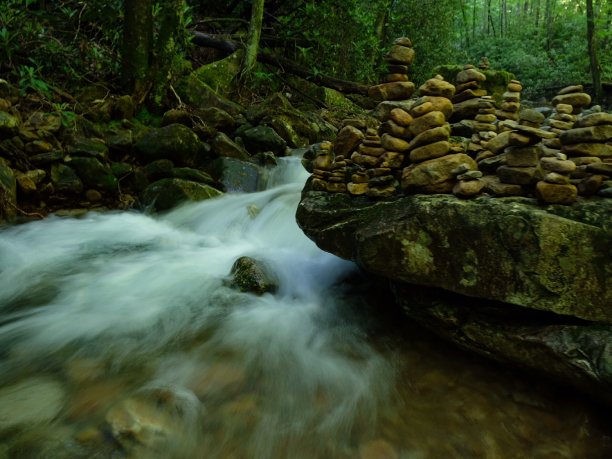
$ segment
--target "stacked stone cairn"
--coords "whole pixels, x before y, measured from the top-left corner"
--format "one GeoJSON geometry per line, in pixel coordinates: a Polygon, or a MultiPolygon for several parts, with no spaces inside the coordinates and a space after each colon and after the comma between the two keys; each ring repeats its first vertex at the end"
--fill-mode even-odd
{"type": "Polygon", "coordinates": [[[493,138],[497,136],[497,124],[496,110],[492,96],[482,96],[479,101],[478,106],[478,113],[475,118],[474,129],[474,133],[468,146],[468,153],[478,161],[485,159],[494,155],[494,153],[484,148],[485,144],[493,138]]]}
{"type": "Polygon", "coordinates": [[[521,114],[520,122],[506,120],[499,123],[499,134],[484,145],[485,149],[491,151],[495,156],[483,160],[479,162],[480,169],[486,172],[495,172],[495,175],[485,177],[487,191],[499,196],[526,195],[542,176],[539,166],[542,153],[542,139],[553,139],[557,135],[539,127],[544,117],[536,111],[526,110],[521,114]]]}
{"type": "Polygon", "coordinates": [[[476,69],[473,65],[469,64],[464,66],[463,70],[456,75],[456,89],[455,94],[452,98],[453,104],[456,104],[481,97],[487,94],[486,90],[480,88],[480,84],[486,80],[486,76],[481,72],[476,69]]]}
{"type": "Polygon", "coordinates": [[[501,120],[511,120],[518,121],[520,109],[521,94],[523,87],[519,80],[511,80],[507,87],[507,91],[502,96],[503,101],[500,106],[500,110],[497,111],[497,117],[501,120]]]}
{"type": "Polygon", "coordinates": [[[591,104],[591,98],[588,94],[584,92],[584,87],[581,85],[571,85],[573,86],[568,86],[560,90],[556,96],[552,99],[552,105],[555,106],[562,104],[571,105],[573,108],[572,114],[576,115],[581,113],[582,109],[591,104]]]}
{"type": "Polygon", "coordinates": [[[419,88],[421,96],[416,102],[409,114],[413,119],[408,126],[411,137],[406,147],[406,151],[409,155],[410,164],[402,170],[402,189],[409,193],[415,192],[426,193],[448,193],[455,192],[459,195],[467,197],[478,193],[480,189],[475,192],[475,186],[467,187],[463,186],[457,187],[457,178],[463,176],[467,183],[473,178],[465,174],[470,172],[475,173],[477,168],[475,161],[464,153],[460,153],[449,143],[450,127],[446,120],[452,115],[453,106],[451,100],[455,92],[455,87],[438,75],[428,81],[419,88]]]}
{"type": "Polygon", "coordinates": [[[346,179],[347,169],[347,163],[343,156],[334,157],[332,143],[328,141],[323,141],[318,145],[313,162],[312,187],[314,191],[343,192],[347,191],[346,179]]]}
{"type": "MultiPolygon", "coordinates": [[[[398,186],[397,175],[403,160],[403,154],[385,149],[381,139],[375,129],[371,128],[367,130],[365,138],[356,152],[352,154],[351,159],[354,165],[348,186],[349,193],[356,195],[366,194],[371,197],[388,197],[396,194],[398,186]]],[[[387,141],[387,134],[383,134],[383,138],[387,141]]],[[[396,141],[401,141],[400,139],[392,138],[396,141]]]]}
{"type": "Polygon", "coordinates": [[[554,157],[542,157],[540,161],[540,166],[544,175],[543,180],[537,182],[536,187],[536,195],[538,199],[546,203],[553,204],[570,204],[576,201],[577,195],[577,189],[574,185],[570,184],[570,174],[577,168],[574,162],[567,160],[566,154],[559,153],[554,157]]]}
{"type": "Polygon", "coordinates": [[[414,83],[410,82],[408,73],[415,56],[415,52],[410,39],[405,37],[400,37],[395,40],[391,48],[385,58],[388,72],[383,83],[370,87],[367,94],[373,99],[381,101],[388,100],[406,100],[410,98],[415,91],[415,87],[414,83]]]}
{"type": "Polygon", "coordinates": [[[580,117],[575,123],[573,128],[566,131],[560,135],[561,153],[567,155],[576,166],[575,170],[571,171],[571,183],[576,185],[579,194],[585,196],[596,194],[612,197],[612,114],[604,112],[597,112],[580,117]]]}

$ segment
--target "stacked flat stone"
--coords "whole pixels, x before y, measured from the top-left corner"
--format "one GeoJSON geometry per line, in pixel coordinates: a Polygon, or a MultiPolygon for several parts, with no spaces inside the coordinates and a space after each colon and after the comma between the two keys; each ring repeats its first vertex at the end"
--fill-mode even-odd
{"type": "Polygon", "coordinates": [[[511,80],[507,87],[507,91],[503,93],[502,98],[503,100],[500,106],[500,110],[497,111],[497,117],[501,120],[512,120],[517,121],[519,117],[521,94],[523,88],[519,80],[511,80]]]}
{"type": "Polygon", "coordinates": [[[390,100],[405,100],[410,98],[415,91],[415,87],[414,83],[410,82],[408,73],[415,56],[415,52],[410,39],[405,37],[401,37],[396,39],[388,53],[385,57],[388,72],[383,83],[370,87],[367,94],[372,98],[379,101],[390,100]]]}
{"type": "Polygon", "coordinates": [[[477,99],[487,94],[486,90],[480,88],[480,84],[486,80],[486,76],[481,72],[476,69],[473,65],[468,64],[464,66],[463,70],[456,75],[456,89],[455,94],[452,99],[453,104],[457,104],[472,99],[477,99]]]}
{"type": "Polygon", "coordinates": [[[540,166],[544,175],[542,180],[536,183],[536,194],[537,198],[545,203],[552,204],[571,204],[577,200],[577,187],[570,183],[570,174],[577,168],[574,162],[567,160],[566,154],[558,153],[556,157],[541,157],[540,166]]]}
{"type": "Polygon", "coordinates": [[[492,96],[484,96],[480,98],[478,106],[479,108],[478,113],[475,118],[474,131],[470,142],[468,145],[468,153],[477,160],[478,162],[495,154],[489,150],[485,149],[485,144],[497,136],[497,124],[496,110],[492,96]]]}
{"type": "MultiPolygon", "coordinates": [[[[488,179],[488,191],[498,195],[521,195],[526,194],[531,190],[531,186],[537,183],[542,177],[539,165],[542,154],[541,143],[543,139],[555,138],[555,134],[533,126],[519,123],[511,120],[506,120],[499,123],[501,131],[497,136],[486,144],[487,149],[497,154],[503,151],[499,156],[499,162],[489,162],[495,169],[497,177],[488,179]]],[[[478,164],[482,169],[487,170],[485,160],[478,164]]],[[[537,119],[529,117],[533,120],[537,119]]]]}
{"type": "Polygon", "coordinates": [[[439,75],[427,81],[419,90],[422,95],[417,101],[409,113],[413,118],[408,127],[409,131],[412,136],[407,148],[411,164],[403,169],[401,185],[403,190],[408,193],[451,193],[456,184],[456,176],[478,169],[475,161],[464,153],[456,153],[449,142],[450,126],[446,121],[452,114],[452,99],[455,89],[453,85],[445,81],[439,75]]]}
{"type": "Polygon", "coordinates": [[[573,108],[572,114],[579,114],[585,106],[591,105],[591,96],[584,92],[584,87],[581,85],[571,85],[573,86],[568,86],[560,90],[556,96],[552,99],[552,105],[556,107],[557,105],[562,104],[571,105],[573,108]]]}
{"type": "MultiPolygon", "coordinates": [[[[546,120],[546,124],[549,130],[559,136],[573,127],[577,117],[572,114],[573,110],[573,106],[566,104],[557,104],[550,118],[546,120]]],[[[557,153],[560,153],[561,145],[560,139],[557,136],[556,138],[543,140],[543,152],[544,156],[556,156],[557,153]]]]}
{"type": "Polygon", "coordinates": [[[316,148],[315,157],[313,161],[312,188],[315,191],[324,191],[338,193],[343,193],[347,192],[347,162],[342,155],[334,157],[332,143],[327,141],[323,141],[316,148]]]}
{"type": "Polygon", "coordinates": [[[566,131],[560,135],[561,149],[577,167],[571,174],[572,183],[577,185],[579,194],[589,196],[596,193],[605,196],[612,196],[610,192],[612,172],[612,114],[604,112],[599,112],[580,117],[576,122],[573,128],[566,131]],[[602,190],[608,188],[608,193],[602,190]]]}
{"type": "Polygon", "coordinates": [[[332,143],[328,141],[324,141],[315,147],[315,157],[313,161],[312,188],[315,191],[328,191],[329,179],[331,175],[333,161],[334,157],[332,147],[332,143]]]}

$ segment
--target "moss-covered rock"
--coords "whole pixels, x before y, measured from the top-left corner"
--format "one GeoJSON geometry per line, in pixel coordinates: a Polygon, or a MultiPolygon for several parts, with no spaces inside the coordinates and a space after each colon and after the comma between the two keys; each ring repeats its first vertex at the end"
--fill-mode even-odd
{"type": "Polygon", "coordinates": [[[196,108],[203,109],[210,107],[217,107],[227,112],[233,116],[240,114],[244,110],[240,105],[233,102],[215,91],[207,84],[198,78],[197,75],[191,74],[179,80],[176,87],[176,91],[184,102],[196,108]]]}
{"type": "Polygon", "coordinates": [[[0,139],[4,138],[8,138],[13,136],[17,134],[19,130],[19,119],[16,117],[6,112],[0,110],[0,139]]]}
{"type": "Polygon", "coordinates": [[[60,163],[51,165],[50,177],[55,191],[63,193],[74,194],[80,194],[83,190],[83,183],[75,171],[71,167],[60,163]]]}
{"type": "Polygon", "coordinates": [[[267,181],[268,173],[267,169],[251,162],[244,161],[233,158],[226,157],[222,157],[211,162],[208,167],[209,172],[218,182],[222,184],[226,191],[231,192],[244,192],[248,193],[263,190],[267,181]]]}
{"type": "Polygon", "coordinates": [[[74,157],[68,164],[75,170],[85,186],[88,188],[93,188],[105,191],[114,194],[118,192],[118,183],[117,179],[108,165],[101,163],[97,158],[81,157],[74,157]]]}
{"type": "Polygon", "coordinates": [[[244,54],[243,50],[239,50],[222,59],[208,64],[200,66],[197,70],[193,71],[191,75],[207,85],[214,91],[227,97],[235,88],[235,81],[241,70],[241,64],[244,54]]]}
{"type": "Polygon", "coordinates": [[[222,192],[207,185],[188,180],[177,178],[166,178],[157,181],[148,186],[142,194],[141,198],[142,204],[146,207],[159,211],[168,210],[186,201],[200,201],[212,198],[223,194],[222,192]]]}
{"type": "Polygon", "coordinates": [[[231,269],[232,280],[229,282],[231,286],[243,292],[253,293],[257,295],[261,295],[265,293],[272,293],[278,289],[278,281],[271,271],[263,262],[249,257],[243,256],[235,261],[231,269]]]}
{"type": "Polygon", "coordinates": [[[304,194],[297,213],[298,222],[307,235],[323,249],[356,262],[370,272],[399,281],[441,288],[463,294],[605,323],[612,324],[612,285],[609,281],[612,275],[610,252],[612,245],[612,200],[594,199],[574,204],[571,211],[561,210],[556,206],[540,207],[532,200],[524,198],[481,198],[465,201],[449,195],[418,195],[402,196],[390,201],[369,202],[344,195],[309,191],[304,194]]]}
{"type": "Polygon", "coordinates": [[[278,156],[283,156],[286,154],[287,144],[273,129],[267,126],[260,125],[240,132],[240,136],[247,150],[252,154],[268,151],[272,152],[278,156]]]}
{"type": "MultiPolygon", "coordinates": [[[[517,79],[512,73],[502,70],[478,70],[486,76],[486,81],[480,83],[480,87],[486,90],[488,94],[494,97],[495,100],[499,105],[502,101],[502,94],[507,90],[507,86],[511,79],[517,79]]],[[[456,75],[463,70],[463,65],[450,64],[439,66],[434,69],[434,72],[443,76],[445,80],[455,84],[456,82],[456,75]]]]}
{"type": "Polygon", "coordinates": [[[207,153],[207,147],[192,130],[185,126],[180,124],[173,124],[160,128],[152,128],[139,138],[135,146],[138,153],[142,161],[149,162],[158,159],[169,159],[179,164],[190,166],[201,164],[204,160],[207,153]]]}

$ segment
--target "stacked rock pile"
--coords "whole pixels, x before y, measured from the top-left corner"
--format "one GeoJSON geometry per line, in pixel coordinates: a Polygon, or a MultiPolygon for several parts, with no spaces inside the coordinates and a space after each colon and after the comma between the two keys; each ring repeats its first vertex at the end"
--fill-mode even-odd
{"type": "MultiPolygon", "coordinates": [[[[574,123],[576,120],[576,115],[572,114],[574,107],[567,104],[557,104],[554,109],[552,115],[545,122],[551,132],[560,135],[572,128],[574,123]]],[[[556,138],[543,140],[543,152],[544,156],[556,156],[557,153],[560,153],[561,145],[560,139],[557,136],[556,138]]]]}
{"type": "Polygon", "coordinates": [[[540,161],[540,165],[544,175],[543,179],[536,184],[536,195],[541,201],[551,204],[570,204],[576,201],[577,195],[577,189],[574,185],[570,184],[570,174],[577,168],[574,162],[567,160],[566,154],[558,153],[556,157],[542,157],[540,161]]]}
{"type": "MultiPolygon", "coordinates": [[[[451,99],[455,91],[453,85],[445,81],[440,76],[436,76],[425,83],[420,89],[420,93],[424,94],[415,104],[409,113],[413,118],[408,127],[409,132],[412,136],[407,148],[411,164],[403,169],[401,184],[403,190],[409,193],[415,192],[434,193],[451,193],[456,185],[457,177],[476,170],[477,166],[474,160],[464,153],[456,153],[449,141],[450,127],[446,120],[452,115],[452,106],[451,99]]],[[[466,191],[462,196],[474,195],[473,192],[466,191]]],[[[463,189],[456,190],[461,193],[463,189]]]]}
{"type": "Polygon", "coordinates": [[[518,120],[518,116],[520,109],[521,92],[523,88],[519,80],[511,80],[507,87],[507,91],[502,96],[503,101],[500,106],[500,110],[497,111],[497,117],[501,120],[518,120]]]}
{"type": "Polygon", "coordinates": [[[581,85],[571,85],[573,86],[568,86],[560,90],[557,95],[553,98],[552,103],[555,107],[560,104],[572,105],[573,109],[572,114],[576,115],[580,113],[584,107],[588,106],[591,102],[591,98],[588,94],[584,92],[584,87],[581,85]]]}
{"type": "Polygon", "coordinates": [[[387,134],[383,134],[382,140],[375,129],[371,128],[367,130],[365,138],[356,152],[352,153],[351,160],[355,166],[351,175],[351,180],[347,186],[350,194],[357,195],[365,194],[372,197],[387,197],[395,194],[398,185],[396,176],[403,160],[403,154],[392,150],[388,144],[388,150],[383,147],[383,142],[404,142],[387,134]]]}
{"type": "Polygon", "coordinates": [[[375,100],[405,100],[410,98],[415,91],[415,87],[414,83],[410,82],[408,73],[415,56],[415,52],[410,39],[405,37],[400,37],[395,40],[391,48],[385,58],[388,72],[383,83],[370,87],[368,91],[368,95],[375,100]]]}
{"type": "Polygon", "coordinates": [[[475,118],[474,129],[474,133],[468,146],[468,153],[478,161],[493,156],[494,153],[485,149],[484,145],[493,138],[497,136],[497,120],[494,102],[491,96],[484,96],[480,98],[478,106],[478,113],[475,118]]]}
{"type": "Polygon", "coordinates": [[[318,145],[313,162],[312,189],[316,191],[341,192],[346,192],[347,188],[346,184],[347,164],[343,156],[338,156],[334,158],[332,147],[332,143],[328,141],[324,141],[318,145]]]}
{"type": "Polygon", "coordinates": [[[453,105],[472,99],[476,99],[487,94],[486,90],[480,88],[480,84],[486,80],[486,76],[481,72],[476,69],[473,65],[469,64],[464,66],[463,70],[456,75],[456,89],[455,94],[452,98],[453,105]]]}
{"type": "MultiPolygon", "coordinates": [[[[566,131],[560,135],[561,151],[570,157],[571,161],[577,166],[571,175],[573,183],[577,184],[579,194],[587,196],[597,193],[606,185],[612,185],[608,182],[612,176],[612,113],[598,112],[587,115],[578,119],[573,128],[566,131]]],[[[609,194],[611,190],[600,194],[609,194]]]]}

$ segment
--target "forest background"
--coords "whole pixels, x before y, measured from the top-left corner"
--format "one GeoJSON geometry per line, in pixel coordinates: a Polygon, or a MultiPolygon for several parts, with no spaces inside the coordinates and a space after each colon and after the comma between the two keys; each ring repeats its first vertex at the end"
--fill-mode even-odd
{"type": "MultiPolygon", "coordinates": [[[[605,0],[306,0],[227,0],[167,0],[89,0],[4,0],[0,6],[0,77],[17,84],[22,93],[32,92],[50,98],[59,92],[77,93],[81,86],[101,83],[113,93],[131,92],[160,105],[166,100],[173,80],[197,66],[221,57],[220,51],[196,46],[193,42],[194,32],[247,47],[254,42],[255,48],[289,60],[309,70],[313,76],[324,75],[365,84],[377,83],[384,72],[383,55],[395,37],[406,36],[412,39],[418,56],[409,76],[417,85],[433,75],[435,67],[442,64],[478,63],[485,55],[493,68],[513,72],[525,87],[524,97],[533,100],[551,96],[564,85],[583,83],[595,97],[596,87],[612,82],[611,32],[612,2],[605,0]]],[[[282,90],[285,83],[282,66],[251,64],[243,81],[255,92],[282,90]]]]}

